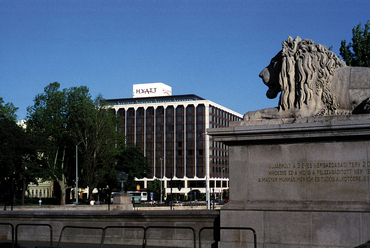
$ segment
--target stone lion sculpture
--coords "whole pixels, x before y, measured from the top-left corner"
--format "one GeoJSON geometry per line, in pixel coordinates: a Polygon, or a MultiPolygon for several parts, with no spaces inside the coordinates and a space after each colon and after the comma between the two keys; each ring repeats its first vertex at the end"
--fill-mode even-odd
{"type": "Polygon", "coordinates": [[[368,98],[370,95],[370,68],[356,67],[349,67],[339,58],[332,52],[327,49],[324,45],[316,44],[310,39],[305,39],[288,37],[288,40],[282,42],[282,50],[272,59],[270,63],[259,75],[268,89],[266,94],[269,99],[276,98],[280,92],[280,97],[278,107],[258,110],[249,112],[244,115],[244,120],[263,119],[291,118],[360,113],[370,113],[370,101],[368,98]]]}

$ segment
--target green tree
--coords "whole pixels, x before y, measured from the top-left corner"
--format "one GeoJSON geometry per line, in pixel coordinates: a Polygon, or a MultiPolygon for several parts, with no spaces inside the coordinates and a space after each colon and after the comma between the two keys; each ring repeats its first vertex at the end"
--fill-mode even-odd
{"type": "Polygon", "coordinates": [[[3,114],[0,118],[0,166],[2,174],[0,181],[0,187],[2,198],[5,203],[10,203],[14,195],[14,189],[16,188],[19,181],[17,181],[19,169],[22,164],[23,149],[19,149],[19,146],[24,137],[23,130],[13,121],[7,118],[5,118],[3,114]]]}
{"type": "Polygon", "coordinates": [[[81,161],[81,176],[83,180],[89,188],[89,200],[91,200],[92,192],[93,189],[102,185],[103,181],[115,175],[115,171],[111,169],[114,168],[118,153],[117,144],[123,143],[123,137],[120,133],[116,131],[117,126],[120,125],[120,120],[107,105],[105,101],[100,94],[94,101],[83,101],[79,108],[79,112],[75,111],[71,118],[73,121],[73,129],[75,130],[76,138],[76,142],[82,141],[79,149],[83,155],[81,161]]]}
{"type": "Polygon", "coordinates": [[[38,179],[46,177],[42,175],[45,173],[44,166],[44,162],[42,154],[40,152],[40,138],[33,133],[25,130],[25,136],[22,143],[24,152],[22,160],[22,164],[19,170],[20,174],[18,178],[22,183],[21,201],[21,205],[24,205],[25,192],[26,192],[28,184],[31,183],[38,184],[38,179]]]}
{"type": "Polygon", "coordinates": [[[39,137],[42,137],[42,142],[40,142],[40,152],[46,164],[47,173],[43,175],[46,179],[56,181],[60,187],[60,202],[63,206],[66,201],[66,190],[71,187],[73,180],[75,164],[75,147],[76,141],[72,131],[73,123],[71,117],[74,113],[79,111],[79,103],[86,101],[91,98],[88,88],[83,86],[60,90],[60,83],[54,82],[44,88],[44,92],[39,94],[35,97],[33,106],[28,107],[27,125],[27,129],[39,137]]]}
{"type": "Polygon", "coordinates": [[[116,167],[117,173],[121,171],[125,172],[129,175],[127,181],[124,186],[126,190],[136,190],[135,178],[145,178],[150,171],[148,160],[144,155],[138,146],[125,146],[121,145],[120,150],[118,156],[117,169],[116,167]]]}
{"type": "MultiPolygon", "coordinates": [[[[153,200],[158,201],[160,200],[160,187],[161,181],[157,179],[153,180],[155,181],[149,182],[148,181],[147,193],[148,197],[150,196],[150,192],[153,192],[153,200]]],[[[163,187],[162,191],[164,189],[163,187]]],[[[149,198],[148,199],[149,201],[149,198]]]]}
{"type": "Polygon", "coordinates": [[[17,118],[16,111],[19,109],[12,104],[14,103],[8,103],[4,104],[4,101],[2,97],[0,97],[0,114],[1,118],[6,118],[10,120],[15,122],[17,118]]]}
{"type": "Polygon", "coordinates": [[[16,124],[16,113],[17,108],[11,103],[2,104],[5,102],[0,97],[0,165],[2,176],[0,179],[0,189],[7,201],[10,202],[10,197],[14,197],[15,195],[20,196],[22,200],[21,204],[24,205],[24,196],[28,183],[32,182],[37,183],[36,179],[36,175],[41,170],[39,158],[36,145],[31,134],[26,133],[24,129],[16,124]]]}
{"type": "Polygon", "coordinates": [[[370,20],[365,25],[364,29],[361,28],[361,23],[352,29],[353,36],[352,41],[347,45],[345,40],[341,41],[340,54],[348,66],[370,67],[370,32],[369,34],[370,26],[370,20]]]}
{"type": "Polygon", "coordinates": [[[37,149],[30,136],[23,128],[19,126],[12,119],[5,118],[1,118],[4,115],[0,115],[0,168],[2,175],[0,179],[0,190],[4,195],[2,197],[8,199],[7,202],[16,195],[22,199],[22,206],[24,203],[24,196],[28,183],[32,182],[36,183],[36,175],[41,168],[38,162],[37,149]]]}

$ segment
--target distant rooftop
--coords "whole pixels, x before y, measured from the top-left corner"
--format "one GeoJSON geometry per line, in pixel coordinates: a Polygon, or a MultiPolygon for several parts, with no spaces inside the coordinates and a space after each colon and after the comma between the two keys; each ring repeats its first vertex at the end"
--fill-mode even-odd
{"type": "Polygon", "coordinates": [[[206,100],[194,94],[190,94],[188,95],[183,95],[165,96],[153,97],[147,98],[149,97],[137,98],[132,98],[112,99],[107,99],[108,102],[115,105],[136,104],[154,103],[173,102],[194,101],[206,100]]]}

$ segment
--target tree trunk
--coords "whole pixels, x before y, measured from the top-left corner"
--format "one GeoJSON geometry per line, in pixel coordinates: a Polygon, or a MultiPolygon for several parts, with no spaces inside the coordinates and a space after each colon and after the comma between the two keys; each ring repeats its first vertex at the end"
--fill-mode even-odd
{"type": "MultiPolygon", "coordinates": [[[[60,205],[66,205],[66,190],[67,188],[65,175],[63,173],[61,181],[60,179],[58,182],[60,186],[61,194],[60,205]]],[[[65,152],[66,148],[64,146],[63,152],[61,168],[63,169],[64,168],[65,152]]]]}
{"type": "Polygon", "coordinates": [[[27,181],[23,180],[22,192],[21,199],[21,205],[24,206],[25,195],[27,184],[26,186],[26,182],[27,181]]]}
{"type": "Polygon", "coordinates": [[[92,192],[93,190],[90,186],[89,188],[89,203],[92,199],[92,192]]]}
{"type": "Polygon", "coordinates": [[[62,177],[62,180],[59,180],[57,181],[60,187],[61,194],[60,194],[61,196],[60,201],[60,205],[66,205],[66,192],[67,186],[64,179],[65,179],[64,174],[62,177]]]}

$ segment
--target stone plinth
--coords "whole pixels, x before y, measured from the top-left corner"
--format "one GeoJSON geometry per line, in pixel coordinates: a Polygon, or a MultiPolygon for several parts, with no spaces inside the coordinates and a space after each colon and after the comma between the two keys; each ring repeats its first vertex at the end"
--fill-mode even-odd
{"type": "MultiPolygon", "coordinates": [[[[266,247],[353,247],[363,243],[370,239],[370,187],[369,183],[370,165],[370,115],[340,116],[245,122],[234,122],[230,128],[211,129],[207,132],[217,141],[221,141],[229,146],[230,182],[230,202],[221,209],[221,226],[246,226],[254,228],[257,232],[258,242],[266,247]]],[[[227,240],[226,245],[230,247],[239,247],[232,243],[238,240],[247,241],[251,237],[249,233],[236,232],[226,232],[221,240],[227,240]]]]}
{"type": "Polygon", "coordinates": [[[133,205],[131,202],[131,197],[130,195],[126,193],[121,193],[123,194],[114,194],[113,196],[113,200],[112,209],[115,210],[133,210],[133,205]]]}

